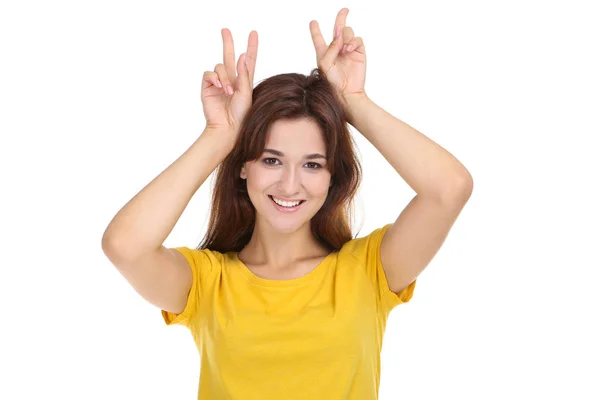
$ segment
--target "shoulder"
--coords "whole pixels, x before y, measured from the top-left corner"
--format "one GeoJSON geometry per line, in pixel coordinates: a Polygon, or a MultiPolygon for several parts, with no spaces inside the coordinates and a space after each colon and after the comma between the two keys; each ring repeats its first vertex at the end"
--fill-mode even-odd
{"type": "Polygon", "coordinates": [[[370,231],[364,235],[347,241],[340,250],[340,255],[349,256],[364,261],[371,255],[375,255],[374,252],[378,252],[381,242],[386,231],[391,225],[391,223],[370,231]]]}
{"type": "Polygon", "coordinates": [[[176,251],[177,251],[183,255],[193,269],[197,269],[204,273],[220,270],[225,262],[227,262],[228,254],[224,254],[218,251],[207,249],[197,249],[184,246],[171,248],[176,251]]]}

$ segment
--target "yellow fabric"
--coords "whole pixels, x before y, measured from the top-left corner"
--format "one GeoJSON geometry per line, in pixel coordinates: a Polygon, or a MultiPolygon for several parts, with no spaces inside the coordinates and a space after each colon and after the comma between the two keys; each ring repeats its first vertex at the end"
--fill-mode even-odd
{"type": "Polygon", "coordinates": [[[161,310],[165,323],[184,325],[190,330],[200,354],[200,377],[198,400],[271,400],[322,399],[377,400],[380,380],[380,353],[388,314],[394,307],[411,300],[416,280],[398,294],[389,290],[379,255],[380,242],[390,223],[366,236],[348,241],[340,251],[329,254],[313,271],[299,278],[290,280],[267,280],[254,275],[237,257],[237,252],[224,253],[180,247],[174,248],[186,257],[193,272],[193,281],[185,310],[177,315],[161,310]]]}

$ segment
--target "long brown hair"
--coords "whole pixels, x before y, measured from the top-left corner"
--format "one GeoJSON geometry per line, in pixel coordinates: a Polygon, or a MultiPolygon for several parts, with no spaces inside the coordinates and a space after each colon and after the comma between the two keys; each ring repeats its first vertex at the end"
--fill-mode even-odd
{"type": "Polygon", "coordinates": [[[317,240],[331,251],[338,251],[352,236],[351,222],[354,211],[353,200],[362,179],[362,168],[355,151],[355,143],[348,128],[343,108],[334,88],[320,69],[315,67],[308,76],[296,73],[279,74],[264,80],[253,89],[252,104],[240,126],[240,132],[233,149],[216,169],[216,181],[213,188],[211,212],[207,232],[197,249],[208,249],[225,253],[231,251],[240,252],[251,239],[255,223],[256,211],[247,193],[246,180],[240,178],[241,167],[247,161],[257,160],[263,153],[268,130],[275,121],[282,119],[291,120],[309,117],[320,126],[326,146],[327,165],[333,179],[327,197],[321,208],[311,219],[311,230],[317,240]]]}

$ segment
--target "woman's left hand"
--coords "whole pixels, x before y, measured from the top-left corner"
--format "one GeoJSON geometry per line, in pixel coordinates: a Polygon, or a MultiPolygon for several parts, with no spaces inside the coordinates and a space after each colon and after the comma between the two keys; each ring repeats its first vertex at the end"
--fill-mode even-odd
{"type": "Polygon", "coordinates": [[[337,15],[334,27],[334,39],[328,46],[321,34],[317,21],[311,21],[310,26],[311,33],[317,56],[317,66],[325,73],[327,78],[336,88],[344,104],[348,96],[365,94],[364,88],[366,72],[366,54],[363,42],[360,37],[355,37],[352,28],[346,26],[346,18],[349,12],[349,8],[343,8],[337,15]],[[339,30],[340,34],[336,35],[339,30]]]}

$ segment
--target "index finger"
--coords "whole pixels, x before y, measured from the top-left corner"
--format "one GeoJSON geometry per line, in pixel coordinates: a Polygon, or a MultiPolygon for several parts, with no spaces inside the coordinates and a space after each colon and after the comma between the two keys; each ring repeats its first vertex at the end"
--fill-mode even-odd
{"type": "Polygon", "coordinates": [[[258,36],[257,32],[253,30],[249,35],[246,56],[246,63],[249,74],[249,78],[251,85],[254,81],[254,75],[256,64],[257,53],[258,45],[258,36]]]}
{"type": "Polygon", "coordinates": [[[233,84],[236,80],[236,72],[235,53],[233,39],[231,32],[227,28],[223,28],[221,32],[223,41],[223,63],[225,67],[229,81],[233,84]]]}

